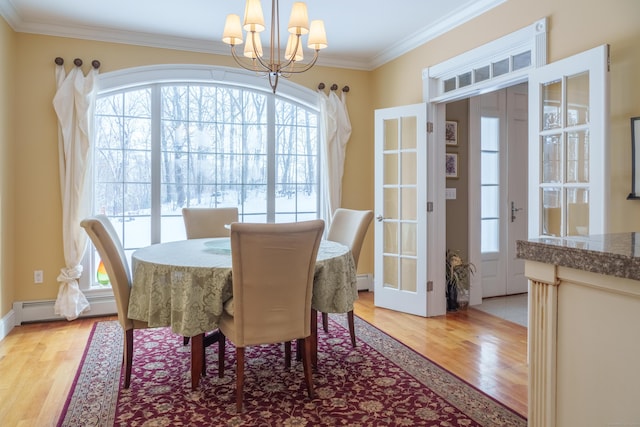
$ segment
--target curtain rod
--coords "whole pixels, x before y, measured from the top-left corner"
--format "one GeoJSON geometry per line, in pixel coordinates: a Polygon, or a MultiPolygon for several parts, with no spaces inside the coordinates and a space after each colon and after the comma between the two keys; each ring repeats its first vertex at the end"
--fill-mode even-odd
{"type": "MultiPolygon", "coordinates": [[[[101,64],[99,60],[93,60],[91,63],[92,67],[96,69],[100,68],[101,64]]],[[[76,66],[80,67],[83,65],[83,61],[79,58],[75,58],[73,62],[76,66]]],[[[64,59],[60,57],[56,57],[54,62],[58,65],[63,65],[64,63],[64,59]]]]}
{"type": "MultiPolygon", "coordinates": [[[[319,82],[318,89],[321,90],[322,90],[326,87],[324,83],[322,81],[320,84],[319,82]]],[[[334,83],[331,87],[330,89],[335,91],[336,90],[338,89],[338,85],[334,83]]],[[[348,88],[350,87],[345,85],[342,89],[343,92],[349,92],[350,88],[348,88]]]]}

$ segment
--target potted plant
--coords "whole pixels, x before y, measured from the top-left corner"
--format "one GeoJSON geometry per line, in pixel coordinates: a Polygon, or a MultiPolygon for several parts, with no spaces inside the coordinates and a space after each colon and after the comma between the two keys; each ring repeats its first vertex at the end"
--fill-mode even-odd
{"type": "Polygon", "coordinates": [[[469,302],[470,278],[475,271],[475,267],[472,263],[464,261],[457,251],[446,250],[446,280],[447,286],[446,290],[447,306],[447,311],[453,311],[466,308],[469,302]]]}

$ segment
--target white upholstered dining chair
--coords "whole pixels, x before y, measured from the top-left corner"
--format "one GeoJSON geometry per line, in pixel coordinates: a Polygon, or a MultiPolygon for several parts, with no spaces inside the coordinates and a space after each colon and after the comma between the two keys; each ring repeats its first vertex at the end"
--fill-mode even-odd
{"type": "Polygon", "coordinates": [[[93,244],[96,248],[104,264],[114,293],[117,309],[118,320],[124,332],[124,355],[125,377],[124,388],[129,388],[131,376],[133,349],[133,330],[147,328],[148,323],[128,318],[128,311],[131,283],[131,274],[126,257],[118,236],[108,217],[104,215],[98,215],[82,220],[80,225],[85,229],[93,244]]]}
{"type": "Polygon", "coordinates": [[[263,224],[235,223],[231,225],[231,240],[233,291],[233,316],[226,309],[219,322],[220,337],[219,342],[219,376],[223,378],[226,337],[236,346],[236,406],[238,413],[242,412],[244,392],[245,347],[264,344],[285,343],[285,360],[290,361],[291,340],[303,340],[302,354],[305,380],[309,397],[314,398],[312,378],[311,353],[311,306],[316,259],[324,227],[324,220],[312,220],[297,223],[263,224]]]}
{"type": "Polygon", "coordinates": [[[227,208],[183,208],[182,213],[185,226],[187,239],[229,237],[229,230],[224,226],[238,221],[238,207],[229,207],[227,208]]]}
{"type": "MultiPolygon", "coordinates": [[[[327,240],[338,242],[350,248],[356,268],[357,269],[358,262],[363,242],[370,224],[373,218],[373,212],[370,210],[355,210],[342,208],[338,208],[334,213],[328,232],[327,240]]],[[[354,317],[353,309],[347,313],[350,336],[352,344],[355,348],[356,344],[354,322],[354,317]]],[[[325,332],[328,332],[328,317],[327,313],[322,313],[323,328],[325,332]]]]}

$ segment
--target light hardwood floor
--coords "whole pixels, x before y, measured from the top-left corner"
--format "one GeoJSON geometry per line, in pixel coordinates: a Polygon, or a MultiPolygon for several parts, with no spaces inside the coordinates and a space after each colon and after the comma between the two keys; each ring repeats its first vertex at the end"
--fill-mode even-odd
{"type": "MultiPolygon", "coordinates": [[[[355,314],[422,354],[522,415],[526,416],[527,402],[526,328],[473,309],[432,318],[424,318],[373,307],[373,293],[361,292],[355,308],[355,314]]],[[[0,426],[55,426],[82,356],[93,323],[98,320],[110,320],[116,317],[99,318],[31,324],[17,327],[0,343],[0,426]]]]}

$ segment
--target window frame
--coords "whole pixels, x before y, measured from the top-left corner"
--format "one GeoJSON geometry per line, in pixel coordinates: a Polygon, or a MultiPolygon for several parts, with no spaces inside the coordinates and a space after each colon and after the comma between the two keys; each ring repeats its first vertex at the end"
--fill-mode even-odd
{"type": "MultiPolygon", "coordinates": [[[[99,75],[97,81],[96,96],[106,96],[133,89],[150,87],[153,92],[165,84],[185,84],[196,85],[200,83],[207,85],[232,86],[261,93],[267,98],[268,110],[268,129],[269,139],[275,139],[275,104],[278,99],[315,111],[318,115],[317,187],[317,213],[320,217],[323,211],[322,188],[322,164],[323,160],[322,135],[324,131],[320,118],[320,109],[317,92],[285,80],[280,81],[277,95],[273,93],[263,77],[238,69],[226,67],[188,64],[161,64],[157,65],[129,68],[99,75]]],[[[84,293],[102,293],[106,290],[111,290],[110,286],[97,286],[94,274],[95,269],[92,250],[86,250],[82,263],[84,271],[92,273],[82,275],[79,284],[84,293]]],[[[152,230],[151,243],[160,242],[160,228],[152,230]]],[[[267,217],[268,222],[273,221],[273,214],[267,217]]],[[[275,171],[269,171],[268,175],[275,176],[275,171]]],[[[273,206],[268,206],[267,211],[274,210],[273,206]]],[[[152,215],[154,209],[160,209],[152,205],[152,215]]],[[[94,184],[92,172],[92,189],[94,184]]],[[[270,181],[269,186],[276,185],[270,181]]],[[[153,176],[152,181],[159,177],[153,176]]],[[[95,205],[91,210],[96,211],[95,205]]],[[[152,184],[160,186],[162,183],[152,184]]]]}

